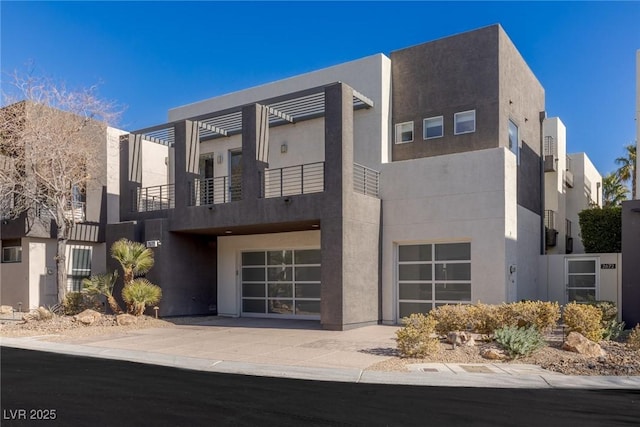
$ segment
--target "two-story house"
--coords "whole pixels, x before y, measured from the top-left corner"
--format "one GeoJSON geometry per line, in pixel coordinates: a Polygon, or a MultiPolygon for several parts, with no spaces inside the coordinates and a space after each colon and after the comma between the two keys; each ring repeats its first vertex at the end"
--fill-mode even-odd
{"type": "Polygon", "coordinates": [[[146,276],[163,288],[162,315],[205,314],[319,319],[325,329],[344,329],[378,322],[395,323],[409,313],[428,310],[441,304],[479,301],[494,303],[537,297],[539,256],[545,252],[543,133],[545,114],[544,90],[501,27],[496,25],[392,52],[390,57],[381,54],[169,110],[169,123],[130,133],[122,142],[120,184],[120,223],[107,226],[107,241],[128,237],[154,248],[157,266],[146,276]],[[160,155],[145,156],[144,141],[157,143],[160,155]]]}

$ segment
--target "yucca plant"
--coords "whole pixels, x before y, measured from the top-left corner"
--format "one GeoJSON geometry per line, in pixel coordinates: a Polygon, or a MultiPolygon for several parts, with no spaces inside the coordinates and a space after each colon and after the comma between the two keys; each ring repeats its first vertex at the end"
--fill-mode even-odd
{"type": "Polygon", "coordinates": [[[143,314],[147,305],[152,305],[158,303],[162,296],[162,291],[160,287],[151,283],[146,279],[142,278],[135,279],[123,288],[122,295],[123,299],[127,303],[129,311],[134,315],[139,316],[143,314]]]}
{"type": "Polygon", "coordinates": [[[138,242],[134,242],[127,239],[121,239],[113,243],[111,250],[111,256],[119,262],[123,270],[123,278],[125,287],[129,285],[135,278],[148,272],[154,266],[154,255],[152,250],[148,248],[143,244],[138,242]]]}
{"type": "Polygon", "coordinates": [[[115,271],[111,274],[104,274],[92,276],[88,278],[83,279],[83,290],[90,295],[104,295],[107,299],[107,301],[112,311],[116,314],[120,314],[123,312],[113,294],[113,290],[118,277],[117,271],[115,271]]]}

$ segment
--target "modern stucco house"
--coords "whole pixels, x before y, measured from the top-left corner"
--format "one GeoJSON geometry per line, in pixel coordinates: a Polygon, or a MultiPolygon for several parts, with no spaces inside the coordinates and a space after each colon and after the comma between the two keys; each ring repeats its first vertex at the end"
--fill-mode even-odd
{"type": "MultiPolygon", "coordinates": [[[[73,218],[75,224],[72,228],[65,255],[68,279],[67,291],[80,291],[82,279],[93,274],[103,273],[106,269],[106,259],[105,230],[107,222],[117,222],[119,218],[119,186],[118,182],[119,152],[119,139],[125,132],[115,128],[103,126],[97,127],[89,126],[90,132],[86,137],[98,146],[97,153],[100,157],[100,167],[96,174],[96,179],[88,184],[85,192],[73,191],[65,214],[73,218]]],[[[56,279],[56,225],[51,215],[41,208],[33,208],[13,220],[6,212],[0,212],[0,244],[2,251],[0,266],[0,304],[24,311],[41,306],[52,306],[58,302],[56,279]]],[[[51,114],[66,115],[62,111],[51,109],[51,114]]],[[[24,103],[24,108],[31,108],[30,103],[24,103]]],[[[30,115],[25,112],[23,116],[29,120],[30,115]]],[[[8,163],[0,162],[5,168],[8,163]]],[[[0,160],[7,159],[0,155],[0,160]]]]}
{"type": "MultiPolygon", "coordinates": [[[[441,304],[480,301],[491,303],[539,298],[539,260],[548,248],[545,191],[545,136],[557,135],[557,121],[546,119],[544,90],[501,27],[496,25],[392,52],[390,57],[380,54],[169,110],[169,123],[135,131],[122,138],[120,184],[120,222],[107,225],[107,242],[123,237],[147,243],[155,251],[156,267],[146,276],[163,288],[162,315],[205,314],[319,319],[325,329],[343,329],[380,322],[393,323],[412,312],[428,310],[441,304]],[[157,144],[155,151],[141,149],[149,141],[157,144]]],[[[564,203],[562,218],[572,218],[570,204],[564,203]]],[[[561,248],[566,251],[565,231],[561,248]]]]}

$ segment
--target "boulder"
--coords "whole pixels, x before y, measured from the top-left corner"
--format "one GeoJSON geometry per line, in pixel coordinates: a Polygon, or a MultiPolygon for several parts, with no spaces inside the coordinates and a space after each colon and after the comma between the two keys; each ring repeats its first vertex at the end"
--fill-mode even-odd
{"type": "Polygon", "coordinates": [[[507,358],[507,357],[504,351],[500,349],[491,347],[490,348],[486,348],[481,351],[481,356],[486,359],[495,360],[502,360],[507,358]]]}
{"type": "Polygon", "coordinates": [[[116,316],[116,321],[119,326],[124,326],[137,323],[138,319],[136,316],[129,314],[121,314],[116,316]]]}
{"type": "Polygon", "coordinates": [[[564,342],[562,348],[565,350],[588,356],[593,357],[598,357],[605,356],[606,352],[601,348],[599,344],[588,339],[578,332],[570,332],[564,342]]]}
{"type": "Polygon", "coordinates": [[[471,346],[475,346],[475,341],[472,335],[469,333],[461,331],[450,332],[447,336],[447,342],[455,346],[458,345],[471,346]]]}
{"type": "Polygon", "coordinates": [[[0,314],[12,314],[13,312],[13,307],[8,305],[0,305],[0,314]]]}
{"type": "Polygon", "coordinates": [[[73,319],[77,321],[86,325],[90,325],[101,318],[102,314],[94,310],[87,309],[82,312],[74,316],[73,319]]]}

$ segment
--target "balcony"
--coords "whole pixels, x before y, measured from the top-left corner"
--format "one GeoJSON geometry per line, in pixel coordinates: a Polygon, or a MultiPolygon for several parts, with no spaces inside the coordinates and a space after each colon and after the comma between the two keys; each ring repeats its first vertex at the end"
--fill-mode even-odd
{"type": "Polygon", "coordinates": [[[197,179],[189,183],[190,199],[189,206],[205,206],[226,203],[242,199],[242,188],[240,179],[231,179],[227,176],[220,177],[197,179]]]}
{"type": "Polygon", "coordinates": [[[140,188],[137,189],[137,193],[135,196],[133,207],[134,212],[146,212],[170,209],[175,208],[175,188],[174,184],[165,184],[167,185],[162,185],[140,188]]]}
{"type": "Polygon", "coordinates": [[[379,172],[354,162],[353,178],[354,180],[354,191],[363,194],[375,197],[378,197],[379,189],[379,172]]]}
{"type": "Polygon", "coordinates": [[[558,157],[557,150],[557,145],[553,137],[549,136],[545,136],[543,146],[544,168],[544,172],[556,172],[557,170],[558,157]]]}
{"type": "Polygon", "coordinates": [[[262,198],[271,198],[303,194],[323,192],[325,188],[324,181],[324,162],[318,162],[316,163],[306,164],[274,169],[266,169],[261,177],[262,198]]]}
{"type": "Polygon", "coordinates": [[[569,188],[573,188],[574,186],[574,178],[572,166],[571,161],[571,157],[567,156],[566,159],[566,168],[564,176],[565,183],[569,188]]]}
{"type": "Polygon", "coordinates": [[[545,239],[547,247],[555,247],[557,244],[557,236],[558,234],[556,222],[556,212],[552,210],[545,210],[545,239]]]}
{"type": "Polygon", "coordinates": [[[70,221],[72,221],[76,223],[80,222],[84,222],[86,219],[86,202],[78,201],[68,201],[64,211],[65,218],[70,221]]]}

